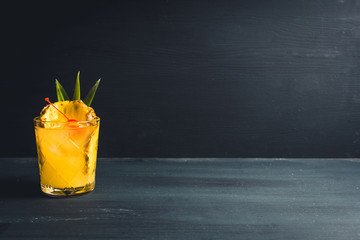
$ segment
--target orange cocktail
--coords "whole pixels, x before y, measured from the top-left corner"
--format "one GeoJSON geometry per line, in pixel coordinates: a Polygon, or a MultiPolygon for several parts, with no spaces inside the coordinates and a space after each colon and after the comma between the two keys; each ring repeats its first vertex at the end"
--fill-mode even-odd
{"type": "Polygon", "coordinates": [[[92,191],[95,186],[95,176],[100,122],[100,118],[96,116],[94,109],[90,107],[97,88],[101,79],[99,79],[82,102],[80,98],[80,91],[79,72],[76,81],[73,99],[71,101],[66,92],[56,79],[56,88],[58,101],[54,103],[50,102],[49,98],[44,98],[49,104],[45,106],[38,117],[34,118],[34,123],[40,175],[41,188],[44,193],[54,196],[59,196],[74,195],[92,191]]]}
{"type": "Polygon", "coordinates": [[[100,119],[97,117],[90,121],[68,122],[48,122],[42,121],[38,117],[34,119],[38,158],[40,174],[41,188],[43,192],[52,195],[71,195],[83,193],[94,190],[95,185],[95,177],[97,153],[100,119]]]}

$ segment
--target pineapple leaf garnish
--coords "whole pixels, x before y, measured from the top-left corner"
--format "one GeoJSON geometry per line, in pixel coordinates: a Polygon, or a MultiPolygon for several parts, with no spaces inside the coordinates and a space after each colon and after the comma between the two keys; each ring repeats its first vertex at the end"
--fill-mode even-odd
{"type": "Polygon", "coordinates": [[[69,98],[65,90],[62,86],[57,79],[55,79],[56,87],[57,97],[58,101],[62,101],[69,100],[69,98]]]}
{"type": "MultiPolygon", "coordinates": [[[[55,80],[56,85],[56,89],[57,97],[58,101],[61,101],[70,100],[65,90],[56,78],[55,80]]],[[[98,87],[101,79],[98,79],[85,98],[83,102],[89,107],[90,107],[98,87]]],[[[81,100],[80,97],[80,71],[78,71],[77,78],[76,77],[75,87],[73,95],[73,100],[81,100]]]]}
{"type": "Polygon", "coordinates": [[[74,91],[73,98],[73,100],[80,100],[80,82],[79,78],[80,74],[80,71],[79,71],[76,79],[74,91]]]}
{"type": "Polygon", "coordinates": [[[97,80],[95,84],[91,89],[84,100],[84,102],[87,106],[91,107],[90,106],[92,102],[96,92],[99,84],[101,80],[100,78],[99,80],[97,80]]]}

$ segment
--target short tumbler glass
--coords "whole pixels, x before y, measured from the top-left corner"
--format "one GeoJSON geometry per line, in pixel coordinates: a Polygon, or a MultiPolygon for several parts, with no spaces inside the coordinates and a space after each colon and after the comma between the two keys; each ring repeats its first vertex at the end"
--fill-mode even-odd
{"type": "Polygon", "coordinates": [[[41,121],[39,117],[35,117],[34,121],[38,160],[40,176],[41,190],[45,193],[52,196],[65,196],[81,194],[92,191],[95,186],[95,177],[100,120],[97,116],[94,120],[89,121],[67,122],[41,121]]]}

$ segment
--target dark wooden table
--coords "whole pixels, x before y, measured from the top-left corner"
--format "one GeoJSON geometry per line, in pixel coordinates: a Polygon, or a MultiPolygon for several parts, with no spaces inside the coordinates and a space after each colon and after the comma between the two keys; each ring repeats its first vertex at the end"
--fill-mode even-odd
{"type": "Polygon", "coordinates": [[[240,239],[277,239],[330,239],[343,240],[360,239],[360,161],[353,159],[138,159],[102,158],[98,159],[97,184],[94,192],[77,197],[65,198],[51,198],[44,195],[40,191],[36,158],[2,158],[0,172],[0,238],[9,239],[99,239],[240,239]]]}

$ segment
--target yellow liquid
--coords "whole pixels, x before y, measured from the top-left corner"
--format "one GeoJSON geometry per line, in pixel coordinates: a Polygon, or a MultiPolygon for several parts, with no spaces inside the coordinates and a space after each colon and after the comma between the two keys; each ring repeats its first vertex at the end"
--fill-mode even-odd
{"type": "Polygon", "coordinates": [[[85,126],[67,126],[65,123],[63,127],[46,128],[39,126],[35,126],[35,131],[37,146],[41,185],[42,191],[51,195],[73,195],[87,192],[93,190],[95,185],[95,177],[99,129],[99,121],[95,125],[85,126]]]}

